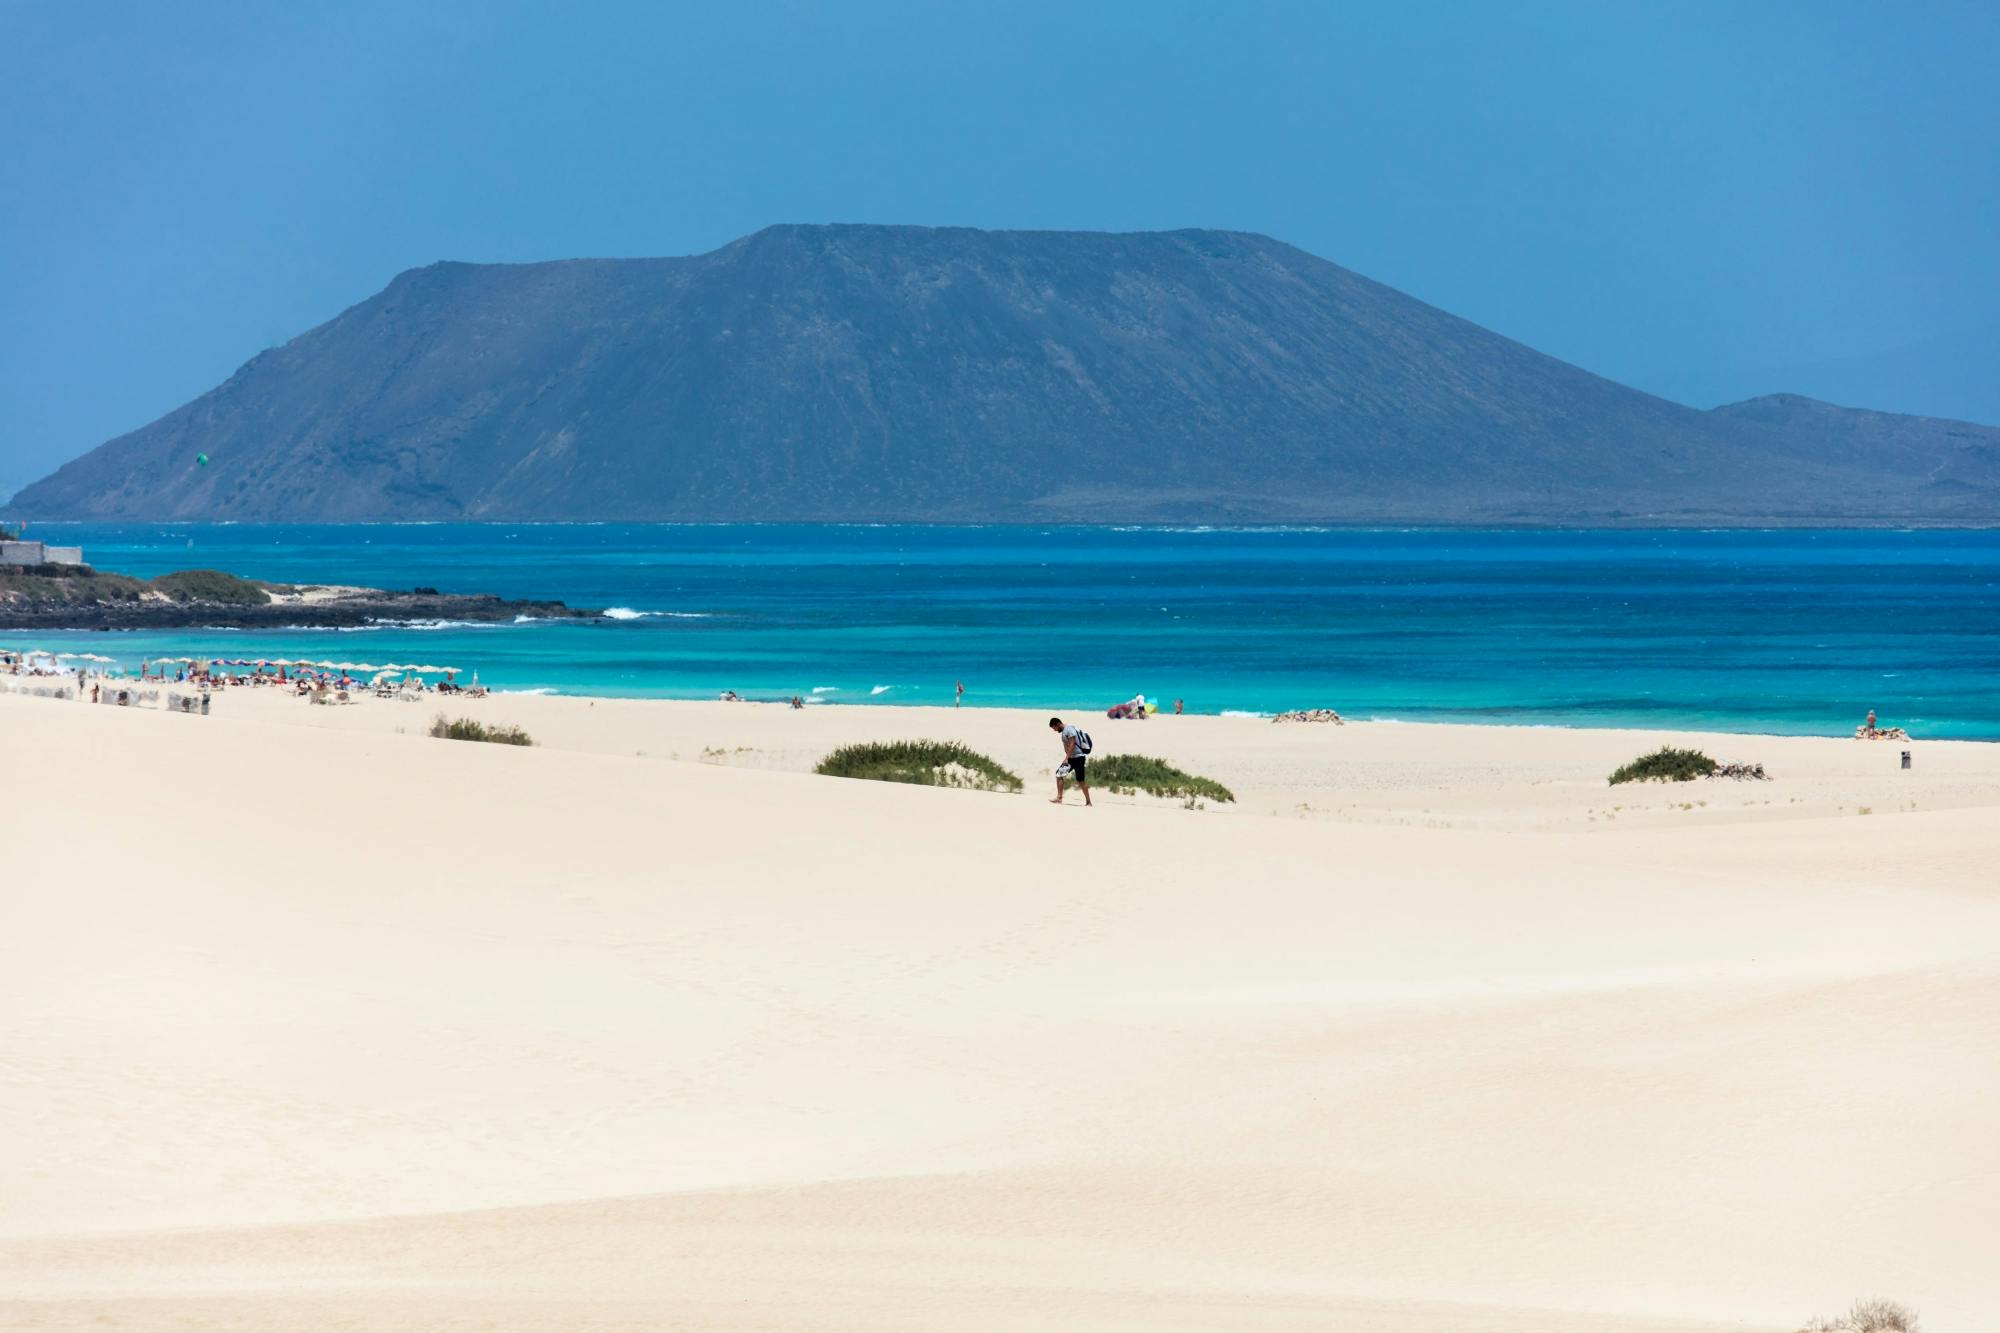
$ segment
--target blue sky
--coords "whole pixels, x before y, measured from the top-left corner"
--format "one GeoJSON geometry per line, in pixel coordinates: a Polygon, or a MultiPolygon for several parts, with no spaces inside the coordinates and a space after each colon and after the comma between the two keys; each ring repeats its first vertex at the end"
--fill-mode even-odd
{"type": "Polygon", "coordinates": [[[1206,225],[1266,232],[1592,370],[1699,405],[1788,388],[1854,404],[2000,421],[2000,6],[1973,4],[1096,4],[650,3],[63,4],[0,0],[0,494],[216,385],[247,359],[367,297],[401,270],[443,258],[496,261],[701,252],[773,221],[859,221],[1122,230],[1206,225]]]}

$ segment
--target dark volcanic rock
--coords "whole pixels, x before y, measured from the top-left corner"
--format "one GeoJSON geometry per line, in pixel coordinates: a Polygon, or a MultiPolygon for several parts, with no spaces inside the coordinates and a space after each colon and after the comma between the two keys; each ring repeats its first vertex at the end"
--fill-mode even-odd
{"type": "Polygon", "coordinates": [[[538,619],[592,618],[599,612],[573,609],[558,601],[512,601],[489,595],[462,595],[357,589],[349,595],[326,601],[281,600],[263,604],[163,599],[99,601],[0,599],[0,629],[85,629],[116,630],[215,627],[235,628],[350,627],[374,623],[449,621],[512,621],[522,616],[538,619]]]}
{"type": "Polygon", "coordinates": [[[2000,522],[2000,430],[1777,398],[1704,413],[1637,392],[1543,355],[1289,246],[1257,235],[1198,231],[1117,235],[858,226],[783,226],[698,257],[488,266],[441,264],[400,275],[384,292],[245,366],[224,385],[153,424],[101,447],[17,495],[10,512],[52,518],[1118,521],[2000,522]]]}

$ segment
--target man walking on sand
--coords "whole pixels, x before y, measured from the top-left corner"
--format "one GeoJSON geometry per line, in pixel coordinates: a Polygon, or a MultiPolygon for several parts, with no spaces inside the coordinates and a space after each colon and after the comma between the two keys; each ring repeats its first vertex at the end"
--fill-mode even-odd
{"type": "Polygon", "coordinates": [[[1085,800],[1086,808],[1092,805],[1086,779],[1087,760],[1093,746],[1089,734],[1072,725],[1066,726],[1059,717],[1050,717],[1049,728],[1058,733],[1064,750],[1064,762],[1056,771],[1056,794],[1051,803],[1063,804],[1067,779],[1073,777],[1085,800]]]}

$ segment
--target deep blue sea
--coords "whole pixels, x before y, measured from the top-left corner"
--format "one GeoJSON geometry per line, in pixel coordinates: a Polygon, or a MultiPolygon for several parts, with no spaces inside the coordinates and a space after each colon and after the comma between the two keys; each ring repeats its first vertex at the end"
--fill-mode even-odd
{"type": "Polygon", "coordinates": [[[1205,713],[1330,706],[1350,717],[1589,725],[1665,725],[1833,734],[1848,732],[1869,708],[1922,736],[2000,738],[2000,532],[1107,529],[993,527],[576,525],[34,525],[33,535],[82,546],[95,566],[142,575],[206,566],[270,580],[438,588],[618,608],[620,618],[571,623],[317,631],[0,635],[7,645],[109,653],[130,666],[158,654],[417,662],[462,666],[496,688],[707,699],[730,687],[751,698],[802,695],[833,703],[944,704],[963,678],[969,703],[1079,710],[1145,693],[1205,713]]]}

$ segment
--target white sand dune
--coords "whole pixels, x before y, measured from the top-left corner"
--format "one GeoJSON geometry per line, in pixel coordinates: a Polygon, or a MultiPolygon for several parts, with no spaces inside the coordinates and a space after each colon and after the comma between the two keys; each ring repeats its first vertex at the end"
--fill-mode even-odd
{"type": "Polygon", "coordinates": [[[1924,745],[1912,774],[1893,772],[1893,750],[1845,742],[1732,738],[1780,780],[1608,794],[1601,773],[1654,739],[1626,733],[1395,727],[1291,730],[1229,718],[1094,727],[1241,787],[1247,812],[1226,816],[1126,801],[1087,812],[1014,797],[845,782],[794,772],[840,739],[950,728],[1023,767],[1054,759],[1023,714],[489,700],[487,716],[521,721],[548,744],[530,751],[422,738],[429,712],[385,703],[335,711],[232,693],[207,720],[0,696],[0,733],[17,780],[0,816],[0,1325],[63,1328],[931,1329],[1780,1330],[1874,1292],[1918,1305],[1934,1333],[2000,1323],[2000,1137],[1991,1133],[2000,1085],[2000,747],[1924,745]]]}

